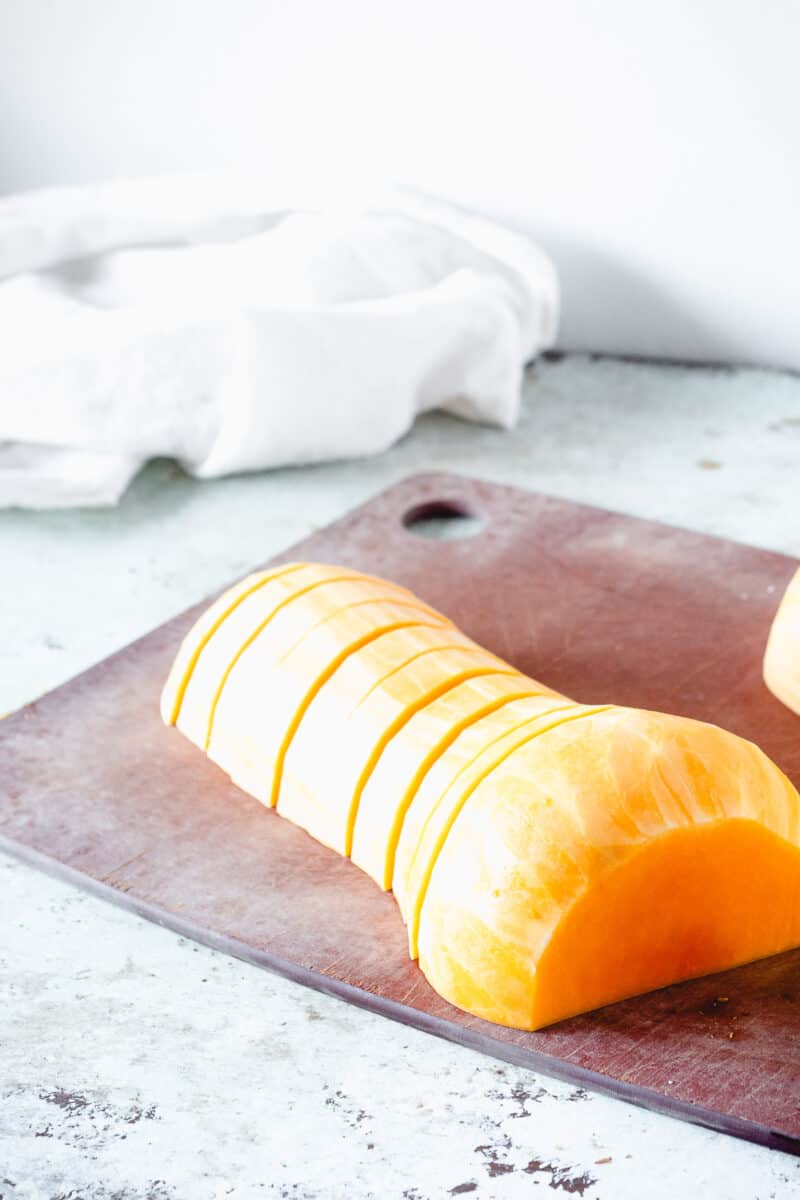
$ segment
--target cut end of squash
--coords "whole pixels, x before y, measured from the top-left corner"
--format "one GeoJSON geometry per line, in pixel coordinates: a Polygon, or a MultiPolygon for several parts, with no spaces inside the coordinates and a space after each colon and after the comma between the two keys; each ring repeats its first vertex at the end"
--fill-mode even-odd
{"type": "Polygon", "coordinates": [[[800,941],[800,850],[751,820],[729,819],[670,832],[640,848],[617,866],[594,879],[578,901],[566,910],[538,960],[505,953],[479,920],[453,911],[441,916],[433,937],[431,927],[423,940],[419,964],[436,990],[456,1006],[500,1024],[530,1030],[680,981],[717,972],[791,948],[800,941]]]}
{"type": "Polygon", "coordinates": [[[469,1012],[509,1026],[531,1029],[638,993],[770,955],[800,943],[800,809],[797,792],[777,767],[754,745],[716,727],[688,719],[630,709],[614,708],[562,725],[523,745],[482,781],[462,809],[431,873],[420,917],[419,964],[437,991],[469,1012]]]}
{"type": "Polygon", "coordinates": [[[774,696],[796,713],[800,715],[800,569],[788,585],[771,627],[764,659],[764,681],[774,696]]]}

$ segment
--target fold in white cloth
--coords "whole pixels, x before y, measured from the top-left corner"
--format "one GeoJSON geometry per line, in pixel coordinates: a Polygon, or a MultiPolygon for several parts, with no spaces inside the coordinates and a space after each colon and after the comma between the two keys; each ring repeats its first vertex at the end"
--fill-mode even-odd
{"type": "Polygon", "coordinates": [[[456,209],[397,191],[375,193],[362,188],[326,197],[251,180],[185,177],[42,191],[0,200],[0,504],[34,506],[115,503],[141,465],[152,456],[171,456],[199,477],[378,452],[407,431],[418,413],[440,407],[465,418],[510,427],[517,413],[522,366],[555,339],[559,298],[555,273],[547,257],[530,241],[456,209]]]}

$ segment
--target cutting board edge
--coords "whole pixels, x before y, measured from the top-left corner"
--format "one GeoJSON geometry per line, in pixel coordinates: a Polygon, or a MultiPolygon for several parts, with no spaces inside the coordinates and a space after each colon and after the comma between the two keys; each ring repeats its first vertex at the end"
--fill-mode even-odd
{"type": "Polygon", "coordinates": [[[627,1083],[558,1058],[500,1041],[485,1033],[429,1014],[248,945],[238,939],[206,929],[169,910],[161,909],[0,833],[0,851],[13,860],[35,868],[47,876],[66,883],[114,907],[133,914],[192,941],[313,990],[401,1024],[506,1063],[531,1070],[546,1077],[635,1105],[640,1108],[800,1158],[800,1136],[785,1134],[758,1123],[667,1096],[651,1088],[627,1083]]]}

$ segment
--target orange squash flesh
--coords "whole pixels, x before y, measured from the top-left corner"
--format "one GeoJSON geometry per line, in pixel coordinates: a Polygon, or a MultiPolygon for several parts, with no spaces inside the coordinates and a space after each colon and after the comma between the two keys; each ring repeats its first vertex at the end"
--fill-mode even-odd
{"type": "Polygon", "coordinates": [[[790,582],[782,599],[771,628],[764,659],[764,681],[775,696],[796,713],[800,714],[800,569],[790,582]]]}
{"type": "Polygon", "coordinates": [[[300,641],[283,653],[273,637],[260,635],[235,662],[216,703],[208,751],[209,757],[230,774],[233,781],[268,806],[275,807],[284,756],[308,706],[337,667],[362,648],[399,630],[429,626],[436,629],[455,629],[442,619],[419,610],[410,601],[402,603],[383,599],[338,610],[312,628],[300,641]],[[264,678],[271,679],[271,688],[265,693],[264,678]]]}
{"type": "Polygon", "coordinates": [[[388,741],[420,709],[465,679],[502,670],[515,675],[515,671],[456,631],[420,628],[398,631],[352,655],[320,690],[306,712],[283,762],[277,805],[279,812],[311,833],[318,840],[343,854],[349,854],[360,795],[370,772],[388,741]]]}
{"type": "MultiPolygon", "coordinates": [[[[435,763],[464,730],[512,701],[534,694],[534,685],[517,673],[484,675],[461,682],[416,712],[407,723],[393,734],[381,753],[360,795],[356,816],[351,852],[352,860],[385,890],[391,890],[397,845],[407,812],[421,784],[435,763]]],[[[541,693],[556,696],[541,684],[541,693]]]]}
{"type": "Polygon", "coordinates": [[[561,711],[574,711],[578,706],[565,698],[560,698],[533,692],[498,708],[461,732],[428,771],[419,785],[405,814],[397,844],[392,879],[392,890],[407,925],[413,912],[412,883],[424,855],[424,847],[431,844],[432,820],[444,798],[461,794],[457,789],[468,771],[480,777],[489,769],[504,750],[529,734],[531,722],[561,711]]]}
{"type": "Polygon", "coordinates": [[[431,874],[421,914],[419,940],[420,965],[435,989],[454,1003],[498,1023],[529,1029],[683,978],[717,971],[800,942],[800,807],[796,790],[757,747],[716,727],[685,719],[631,709],[611,708],[556,728],[520,747],[480,783],[461,810],[431,874]]]}
{"type": "MultiPolygon", "coordinates": [[[[386,888],[390,883],[409,928],[410,948],[434,989],[470,1014],[529,1030],[631,995],[800,945],[800,797],[790,782],[756,746],[713,725],[644,710],[575,704],[519,673],[475,644],[401,588],[334,567],[292,563],[278,573],[250,577],[220,599],[187,636],[165,687],[161,713],[195,740],[244,788],[352,857],[386,888]]],[[[778,613],[765,660],[766,682],[788,703],[800,705],[792,680],[800,599],[800,572],[778,613]]]]}
{"type": "Polygon", "coordinates": [[[162,719],[167,724],[175,724],[185,691],[203,649],[233,610],[252,593],[275,577],[300,570],[305,565],[301,563],[290,563],[274,569],[256,572],[225,591],[201,614],[184,639],[173,663],[162,693],[161,704],[162,719]]]}
{"type": "Polygon", "coordinates": [[[582,719],[601,709],[585,708],[581,706],[570,706],[544,713],[500,739],[466,768],[428,814],[409,870],[404,892],[404,915],[408,929],[410,957],[417,958],[420,917],[431,875],[452,828],[464,806],[485,777],[491,774],[516,749],[566,723],[582,719]]]}
{"type": "Polygon", "coordinates": [[[240,599],[206,642],[198,656],[178,710],[176,722],[182,733],[204,750],[208,747],[219,698],[235,665],[251,644],[258,640],[261,652],[269,645],[281,657],[316,624],[332,612],[360,600],[371,599],[398,600],[430,613],[412,594],[394,585],[334,567],[310,564],[288,574],[282,573],[240,599]]]}
{"type": "Polygon", "coordinates": [[[535,966],[513,962],[507,953],[489,971],[491,939],[480,921],[464,923],[453,908],[444,915],[433,906],[421,935],[420,964],[431,984],[450,1002],[488,1020],[516,1028],[532,1030],[673,983],[723,970],[796,946],[800,914],[800,851],[753,821],[727,820],[669,833],[649,843],[593,885],[563,919],[535,966]],[[448,937],[450,929],[457,929],[455,941],[448,937]]]}
{"type": "Polygon", "coordinates": [[[209,743],[217,702],[230,673],[240,656],[267,625],[273,625],[269,635],[277,637],[281,648],[293,643],[314,620],[319,606],[325,604],[326,594],[338,584],[359,587],[361,582],[352,576],[311,575],[299,570],[293,578],[280,577],[246,596],[204,645],[186,687],[175,723],[184,736],[205,751],[209,743]]]}

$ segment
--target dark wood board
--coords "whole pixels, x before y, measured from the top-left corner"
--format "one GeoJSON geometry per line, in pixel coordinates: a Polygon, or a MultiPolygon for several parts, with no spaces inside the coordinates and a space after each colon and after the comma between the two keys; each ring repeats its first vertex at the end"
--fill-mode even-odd
{"type": "MultiPolygon", "coordinates": [[[[769,1146],[800,1154],[800,951],[649,994],[532,1034],[504,1029],[459,1012],[437,996],[407,956],[405,931],[394,902],[355,867],[233,787],[223,773],[159,718],[159,692],[178,642],[203,605],[197,606],[0,723],[0,844],[6,850],[190,937],[374,1011],[505,1060],[769,1146]]],[[[785,556],[552,498],[449,475],[410,477],[280,556],[342,563],[396,579],[451,616],[473,637],[524,670],[580,701],[621,703],[663,709],[717,722],[757,742],[800,784],[800,720],[772,698],[761,682],[761,656],[776,604],[797,564],[785,556]],[[486,523],[476,537],[443,541],[424,539],[403,524],[409,513],[442,505],[479,514],[486,523]]]]}

